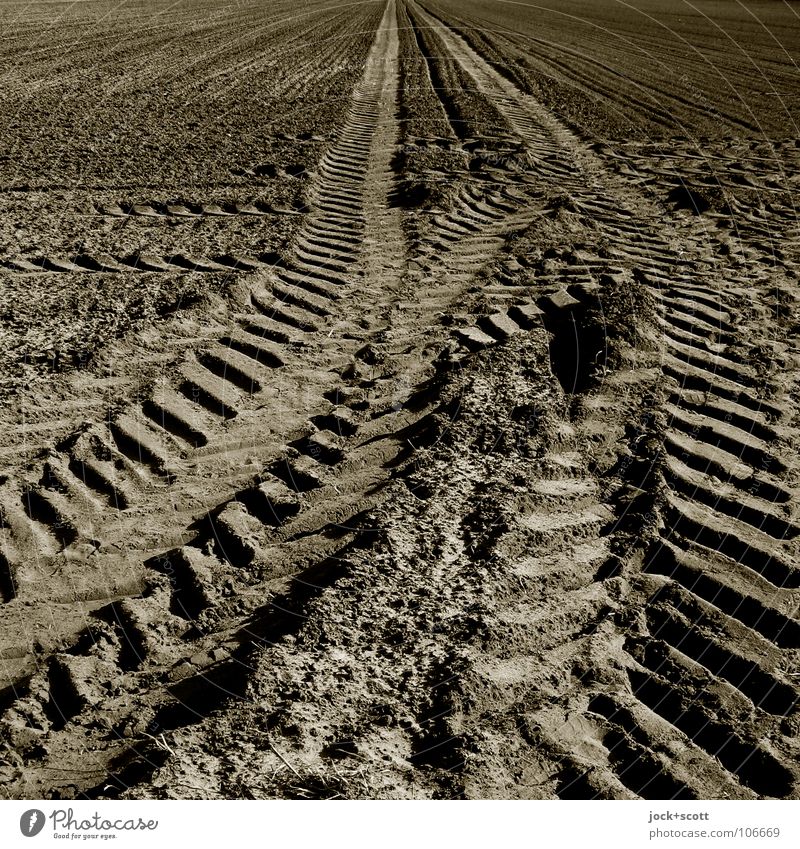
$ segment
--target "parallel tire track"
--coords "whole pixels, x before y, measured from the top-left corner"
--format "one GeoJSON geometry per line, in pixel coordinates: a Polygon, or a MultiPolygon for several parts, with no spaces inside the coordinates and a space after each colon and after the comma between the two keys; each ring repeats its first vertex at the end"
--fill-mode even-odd
{"type": "Polygon", "coordinates": [[[112,274],[137,272],[150,273],[155,272],[179,274],[189,271],[197,273],[246,272],[271,267],[278,259],[273,253],[254,256],[229,253],[207,257],[181,253],[165,256],[154,254],[140,253],[117,257],[101,254],[79,254],[68,257],[52,256],[0,260],[0,267],[24,274],[53,273],[57,274],[94,273],[112,274]]]}
{"type": "MultiPolygon", "coordinates": [[[[136,739],[133,745],[115,734],[98,741],[98,761],[80,778],[82,793],[107,795],[109,785],[124,789],[156,766],[159,761],[138,740],[200,720],[221,701],[244,693],[252,648],[275,639],[301,621],[304,601],[343,572],[349,548],[370,536],[360,512],[369,507],[409,449],[409,434],[419,448],[431,430],[429,389],[407,379],[406,369],[388,375],[386,388],[377,387],[361,367],[371,359],[367,341],[386,332],[384,321],[399,310],[405,249],[399,211],[388,206],[393,187],[391,161],[397,139],[395,6],[390,0],[340,140],[325,155],[290,262],[263,274],[251,294],[252,307],[226,337],[212,341],[183,366],[182,380],[167,382],[143,402],[68,440],[48,463],[49,478],[26,488],[19,505],[6,490],[5,539],[6,610],[26,595],[17,550],[27,542],[43,553],[46,568],[88,542],[102,549],[103,516],[110,508],[124,514],[141,506],[143,492],[180,487],[186,458],[200,466],[235,441],[239,419],[259,422],[282,413],[279,405],[250,405],[270,390],[272,373],[289,371],[291,356],[330,334],[346,297],[351,309],[359,296],[368,319],[335,341],[349,356],[337,354],[332,375],[309,389],[322,395],[303,399],[304,420],[287,442],[271,446],[271,460],[230,482],[231,496],[223,498],[219,480],[216,500],[195,520],[131,569],[140,586],[93,598],[93,613],[76,642],[37,671],[22,667],[3,719],[14,728],[32,713],[43,712],[52,745],[42,760],[32,759],[13,793],[53,787],[51,766],[70,745],[69,732],[97,703],[95,687],[113,679],[120,695],[102,708],[136,739]],[[147,697],[141,697],[141,673],[157,683],[147,697]],[[132,712],[127,674],[137,703],[148,707],[132,712]],[[98,666],[97,645],[113,646],[98,666]],[[84,518],[94,509],[98,528],[84,518]]],[[[395,329],[401,342],[421,336],[414,320],[395,329]]],[[[321,349],[324,360],[303,366],[307,370],[331,364],[331,345],[321,349]]],[[[415,340],[419,351],[430,345],[427,337],[415,340]]],[[[424,375],[430,365],[413,363],[424,375]]]]}
{"type": "MultiPolygon", "coordinates": [[[[56,733],[106,698],[101,685],[114,681],[120,688],[108,710],[130,734],[143,736],[195,722],[228,697],[244,694],[250,647],[274,640],[303,618],[303,601],[342,574],[350,550],[371,535],[354,505],[365,508],[409,449],[424,447],[436,429],[425,403],[374,410],[394,390],[377,386],[367,370],[376,337],[409,342],[409,328],[383,326],[399,300],[404,256],[380,257],[381,246],[403,253],[399,214],[389,211],[396,88],[395,6],[390,0],[341,134],[322,159],[308,198],[309,206],[287,262],[241,260],[255,281],[246,310],[222,332],[214,331],[169,378],[135,404],[122,399],[107,421],[87,423],[20,478],[0,486],[0,654],[9,665],[0,700],[7,724],[24,728],[31,717],[50,732],[47,753],[25,765],[34,788],[52,790],[51,768],[70,741],[56,733]],[[37,672],[32,641],[19,622],[41,623],[43,601],[62,614],[37,672]],[[138,548],[133,542],[140,525],[160,510],[169,513],[165,535],[138,548]],[[166,691],[141,697],[139,672],[152,676],[166,691]],[[126,674],[131,673],[139,710],[146,703],[145,720],[132,715],[126,674]],[[219,462],[220,455],[248,456],[247,469],[219,462]],[[291,414],[300,425],[280,429],[271,421],[291,414]],[[202,480],[203,504],[183,483],[202,480]],[[340,330],[339,351],[321,342],[340,330]]],[[[530,546],[534,578],[556,563],[596,572],[596,583],[624,574],[643,601],[637,623],[630,611],[605,609],[595,584],[579,585],[553,605],[575,641],[629,621],[616,635],[625,660],[568,692],[569,706],[597,741],[590,766],[571,754],[568,740],[545,740],[549,754],[562,760],[555,793],[561,797],[671,798],[795,796],[797,774],[785,721],[797,707],[795,651],[800,645],[795,505],[791,430],[779,401],[762,397],[763,376],[740,361],[744,341],[737,297],[747,291],[745,281],[727,278],[700,251],[675,252],[672,224],[624,200],[630,186],[610,175],[539,103],[514,88],[460,37],[415,5],[415,17],[438,30],[451,56],[504,115],[525,147],[537,181],[555,183],[568,194],[573,209],[592,218],[605,241],[602,249],[575,250],[537,282],[551,292],[504,307],[453,333],[467,351],[478,351],[542,324],[555,336],[601,296],[595,278],[615,272],[635,274],[658,303],[659,377],[656,421],[644,424],[627,484],[651,500],[654,532],[640,531],[641,563],[625,564],[611,553],[618,522],[578,451],[542,457],[542,477],[526,487],[538,497],[514,518],[530,546]]],[[[430,272],[447,268],[463,281],[495,254],[509,230],[531,223],[530,193],[466,185],[414,246],[430,272]]],[[[154,766],[153,755],[104,738],[105,753],[83,781],[83,792],[104,794],[109,780],[123,787],[154,766]]],[[[565,364],[554,339],[553,369],[569,397],[583,389],[581,354],[565,364]]],[[[591,399],[613,406],[614,399],[599,389],[591,399]]],[[[432,388],[414,385],[408,397],[425,396],[432,388]]]]}
{"type": "MultiPolygon", "coordinates": [[[[51,617],[54,605],[62,610],[61,620],[49,630],[45,652],[57,649],[85,627],[80,621],[92,610],[111,610],[128,646],[122,668],[136,666],[152,640],[138,614],[149,602],[128,598],[142,592],[158,573],[143,563],[136,539],[144,516],[174,513],[171,535],[188,541],[197,532],[182,530],[185,518],[203,516],[224,559],[241,568],[257,553],[246,541],[253,526],[274,526],[297,510],[297,492],[313,488],[320,474],[310,467],[335,465],[342,460],[341,441],[356,432],[351,413],[338,399],[336,375],[326,376],[334,343],[324,343],[336,326],[350,326],[343,297],[358,298],[365,267],[360,243],[380,224],[364,221],[365,182],[373,166],[371,157],[390,160],[379,123],[394,120],[385,99],[396,62],[396,38],[389,36],[395,7],[389,2],[364,78],[356,88],[342,131],[322,160],[291,260],[279,265],[236,260],[254,274],[249,308],[235,322],[187,356],[176,373],[135,404],[121,400],[105,422],[92,422],[47,452],[46,459],[0,487],[0,564],[2,656],[17,659],[7,670],[2,692],[24,691],[35,664],[33,633],[16,625],[25,608],[30,624],[51,617]],[[237,467],[236,451],[252,451],[261,445],[262,456],[275,458],[253,483],[253,469],[237,467]],[[323,375],[319,391],[330,386],[332,401],[303,389],[306,371],[323,375]],[[312,352],[286,379],[295,352],[312,352]],[[224,478],[215,477],[220,458],[229,455],[224,478]],[[197,498],[198,473],[203,495],[197,498]]],[[[334,342],[342,348],[334,355],[341,368],[362,343],[355,337],[334,342]]],[[[202,554],[199,550],[176,556],[177,584],[202,554]]],[[[202,604],[181,599],[178,608],[198,613],[202,604]]],[[[376,187],[387,196],[391,185],[376,187]]]]}
{"type": "MultiPolygon", "coordinates": [[[[656,750],[655,740],[670,736],[681,740],[686,752],[702,764],[702,778],[721,795],[787,796],[795,793],[796,774],[790,759],[791,742],[780,734],[782,717],[795,711],[798,689],[785,670],[792,668],[792,649],[798,647],[796,539],[800,530],[793,518],[795,493],[784,474],[793,462],[775,443],[789,435],[781,405],[762,398],[760,377],[741,361],[742,338],[730,278],[721,284],[713,262],[698,254],[677,256],[665,222],[644,217],[619,199],[632,190],[608,174],[553,117],[494,70],[466,42],[426,12],[419,16],[437,30],[450,52],[525,141],[540,172],[568,192],[576,208],[592,217],[609,245],[605,257],[584,255],[577,264],[598,274],[609,261],[636,270],[657,299],[663,352],[661,368],[664,384],[663,478],[653,474],[653,458],[643,458],[639,487],[652,487],[659,478],[667,485],[663,502],[659,502],[661,540],[650,545],[639,584],[650,596],[644,611],[645,633],[627,638],[627,680],[614,692],[599,693],[590,700],[590,716],[597,716],[617,739],[609,749],[609,767],[640,796],[702,794],[686,756],[656,766],[648,781],[641,782],[641,761],[636,751],[656,750]],[[716,685],[713,697],[707,683],[716,685]]],[[[460,334],[469,347],[480,348],[515,330],[505,315],[484,318],[482,328],[460,334]]],[[[575,792],[568,782],[562,793],[575,792]]]]}

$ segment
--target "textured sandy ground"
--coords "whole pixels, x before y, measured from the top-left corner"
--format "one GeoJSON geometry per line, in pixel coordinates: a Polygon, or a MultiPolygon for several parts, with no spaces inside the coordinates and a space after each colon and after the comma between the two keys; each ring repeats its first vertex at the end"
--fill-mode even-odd
{"type": "Polygon", "coordinates": [[[798,561],[797,478],[797,267],[796,20],[787,4],[640,2],[635,6],[574,1],[554,7],[391,0],[342,9],[330,3],[225,6],[206,0],[184,8],[153,4],[4,7],[1,65],[8,126],[0,176],[0,324],[5,404],[0,488],[0,774],[7,797],[315,798],[797,798],[798,561]]]}

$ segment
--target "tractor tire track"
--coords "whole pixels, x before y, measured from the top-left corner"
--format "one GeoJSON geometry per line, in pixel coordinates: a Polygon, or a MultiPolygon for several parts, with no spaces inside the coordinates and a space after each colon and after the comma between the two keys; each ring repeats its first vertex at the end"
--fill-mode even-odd
{"type": "MultiPolygon", "coordinates": [[[[51,765],[69,755],[77,732],[96,704],[88,674],[98,676],[96,646],[105,644],[100,680],[116,680],[123,695],[103,707],[118,732],[79,786],[84,794],[107,793],[109,785],[126,790],[136,767],[152,772],[160,759],[142,748],[141,740],[201,721],[218,704],[244,693],[250,668],[249,653],[301,624],[307,600],[342,574],[350,550],[368,544],[373,535],[364,514],[377,503],[395,471],[437,436],[437,370],[431,358],[448,340],[448,328],[435,328],[434,316],[459,297],[459,289],[408,275],[402,212],[389,203],[395,188],[392,161],[398,140],[395,4],[389,3],[346,127],[319,167],[319,182],[309,194],[310,210],[298,232],[291,262],[265,272],[250,297],[255,308],[226,339],[206,347],[184,370],[185,384],[163,387],[134,412],[126,411],[110,421],[110,437],[92,429],[70,445],[70,458],[51,464],[61,488],[71,472],[85,487],[82,497],[125,512],[135,510],[142,498],[110,453],[124,454],[130,470],[173,493],[187,475],[179,460],[187,459],[218,477],[203,510],[186,511],[172,493],[171,529],[146,553],[142,544],[130,553],[131,571],[139,583],[139,592],[96,599],[88,626],[55,661],[13,683],[4,722],[17,729],[29,714],[44,711],[50,742],[47,758],[26,764],[26,782],[14,783],[12,793],[53,786],[51,765]],[[272,370],[289,371],[289,352],[311,346],[310,339],[335,332],[339,303],[358,298],[369,305],[369,319],[357,325],[345,318],[329,378],[310,383],[293,433],[274,437],[263,462],[248,464],[247,473],[226,481],[231,494],[224,498],[216,457],[255,445],[238,435],[237,420],[247,415],[247,398],[268,390],[272,370]],[[128,686],[145,674],[161,682],[132,710],[128,686]],[[182,457],[144,436],[155,425],[184,450],[182,457]],[[220,434],[220,417],[230,432],[220,434]]],[[[26,516],[52,553],[71,551],[91,531],[66,516],[67,534],[54,537],[56,503],[52,487],[38,488],[26,516]]],[[[20,597],[20,571],[12,554],[7,560],[8,610],[20,597]]],[[[256,417],[289,415],[274,404],[256,417]]],[[[314,364],[300,371],[303,379],[321,370],[314,364]]]]}
{"type": "MultiPolygon", "coordinates": [[[[498,635],[469,674],[490,694],[492,717],[511,720],[506,737],[469,732],[474,718],[457,703],[464,667],[425,656],[430,702],[415,708],[411,766],[447,773],[440,790],[465,795],[492,787],[491,755],[520,738],[516,776],[542,771],[515,792],[568,798],[792,798],[797,796],[796,743],[798,588],[794,429],[768,376],[742,355],[751,341],[762,344],[769,305],[760,290],[707,255],[701,234],[655,207],[442,22],[410,3],[414,20],[437,29],[450,57],[506,119],[528,161],[517,191],[468,183],[406,245],[403,214],[393,203],[392,157],[398,142],[396,8],[389,1],[343,131],[320,162],[289,260],[248,264],[248,297],[234,323],[221,321],[170,377],[133,405],[123,398],[105,422],[89,422],[24,474],[0,485],[0,654],[8,668],[0,693],[4,734],[23,761],[4,775],[11,796],[106,795],[141,785],[169,758],[168,736],[236,699],[246,702],[255,653],[304,625],[310,600],[350,571],[350,563],[382,537],[369,515],[394,477],[422,502],[431,496],[409,461],[441,434],[440,373],[531,338],[549,340],[553,391],[563,398],[564,418],[508,509],[486,528],[483,512],[495,517],[492,493],[462,474],[453,476],[455,511],[444,520],[457,544],[421,553],[435,588],[448,593],[463,571],[478,586],[486,563],[516,581],[493,610],[498,635]],[[652,320],[640,319],[656,353],[612,369],[597,383],[598,354],[575,344],[594,332],[608,290],[636,283],[656,304],[652,320]],[[514,260],[507,238],[552,213],[542,187],[552,183],[565,191],[567,214],[592,220],[591,244],[551,252],[535,271],[514,260]],[[507,273],[484,314],[461,321],[459,304],[489,261],[507,273]],[[458,327],[437,326],[434,316],[455,309],[458,327]],[[59,772],[81,752],[82,777],[59,772]],[[449,335],[460,348],[432,359],[449,335]],[[408,273],[408,246],[420,262],[408,273]]],[[[539,427],[534,403],[511,409],[539,427]]],[[[400,499],[400,541],[408,535],[400,499]]]]}
{"type": "MultiPolygon", "coordinates": [[[[791,433],[780,400],[765,400],[763,376],[742,362],[741,305],[746,294],[762,317],[769,312],[741,275],[724,273],[678,221],[664,222],[620,176],[609,174],[582,144],[531,98],[499,74],[459,36],[422,11],[418,16],[436,30],[453,56],[527,144],[542,175],[564,187],[577,211],[591,216],[605,240],[605,254],[564,258],[569,266],[599,275],[609,262],[634,272],[657,301],[661,376],[660,429],[645,428],[663,446],[655,458],[642,457],[635,487],[654,493],[658,538],[647,546],[641,574],[632,566],[625,573],[646,598],[640,632],[626,637],[626,676],[615,687],[592,694],[586,720],[606,728],[607,771],[643,797],[720,795],[790,797],[796,794],[795,748],[783,722],[796,708],[798,692],[792,679],[797,632],[796,495],[789,474],[797,465],[792,452],[785,449],[791,433]],[[685,756],[658,759],[648,777],[638,750],[655,751],[669,738],[678,739],[703,769],[694,775],[685,756]]],[[[468,331],[460,336],[467,345],[477,349],[496,341],[507,316],[482,320],[494,333],[468,331]]],[[[581,307],[574,286],[563,290],[558,305],[574,312],[581,307]]],[[[573,793],[587,774],[584,767],[558,791],[561,796],[573,793]]],[[[562,270],[553,271],[552,282],[564,279],[562,270]]]]}
{"type": "Polygon", "coordinates": [[[396,71],[396,39],[390,38],[394,5],[389,4],[362,82],[356,88],[342,133],[324,157],[291,261],[251,275],[248,303],[237,321],[195,351],[188,352],[175,378],[166,378],[138,404],[121,402],[105,422],[91,423],[48,451],[48,458],[1,486],[3,656],[19,659],[9,670],[2,692],[30,689],[26,683],[38,663],[33,635],[38,621],[50,619],[55,606],[63,611],[38,651],[50,652],[68,644],[85,626],[78,621],[88,613],[111,606],[126,611],[127,663],[147,641],[134,611],[148,603],[125,598],[143,592],[153,571],[145,565],[158,551],[194,538],[196,531],[184,528],[202,517],[237,564],[253,553],[235,534],[257,518],[246,513],[245,503],[272,525],[293,498],[294,482],[312,475],[302,472],[303,460],[328,465],[340,461],[342,433],[349,433],[348,414],[335,399],[339,372],[350,363],[364,333],[352,321],[347,298],[358,299],[364,274],[372,259],[362,257],[361,240],[369,243],[375,223],[364,219],[376,191],[385,201],[391,188],[384,124],[391,128],[395,117],[385,94],[396,71]],[[250,497],[227,508],[224,500],[251,483],[259,468],[281,466],[282,450],[299,458],[290,468],[289,486],[273,477],[250,497]],[[386,163],[377,186],[371,157],[386,163]],[[18,627],[24,610],[28,627],[18,627]]]}
{"type": "MultiPolygon", "coordinates": [[[[95,795],[104,787],[129,783],[128,770],[141,759],[141,746],[124,738],[171,730],[201,719],[222,699],[241,692],[247,681],[247,652],[303,615],[292,613],[309,593],[338,576],[349,548],[370,532],[359,515],[374,504],[397,462],[409,451],[408,435],[423,445],[431,406],[425,384],[431,373],[429,339],[420,337],[417,311],[403,309],[408,297],[401,212],[389,205],[394,179],[391,163],[397,141],[397,39],[394,2],[390,0],[339,141],[324,155],[290,262],[260,274],[250,296],[252,307],[229,335],[204,347],[182,365],[182,382],[167,381],[142,403],[84,431],[60,446],[43,468],[41,481],[7,486],[3,492],[4,610],[11,619],[15,605],[35,603],[37,586],[61,562],[65,570],[90,544],[106,575],[114,575],[123,551],[131,584],[111,594],[100,588],[80,591],[91,600],[89,624],[78,631],[70,620],[41,652],[63,651],[37,667],[22,635],[6,653],[22,661],[6,689],[7,708],[2,720],[18,744],[31,724],[48,732],[48,756],[31,759],[12,786],[11,795],[60,786],[52,765],[72,751],[77,731],[98,704],[91,681],[116,681],[121,697],[105,703],[103,711],[117,730],[80,782],[80,792],[95,795]],[[411,340],[415,350],[398,351],[399,365],[379,384],[371,367],[375,346],[399,346],[411,340]],[[255,405],[274,386],[275,374],[291,370],[290,353],[310,349],[289,388],[269,404],[255,405]],[[161,682],[143,700],[127,691],[143,673],[161,682]],[[20,555],[24,549],[38,556],[39,573],[26,575],[20,555]],[[356,323],[346,313],[360,300],[367,320],[356,323]],[[112,552],[108,543],[109,510],[117,523],[112,552]],[[151,518],[159,508],[169,512],[160,525],[151,518]],[[265,417],[281,425],[264,433],[265,417]],[[132,545],[136,532],[149,538],[132,545]]],[[[70,598],[63,594],[47,601],[68,607],[70,598]]]]}

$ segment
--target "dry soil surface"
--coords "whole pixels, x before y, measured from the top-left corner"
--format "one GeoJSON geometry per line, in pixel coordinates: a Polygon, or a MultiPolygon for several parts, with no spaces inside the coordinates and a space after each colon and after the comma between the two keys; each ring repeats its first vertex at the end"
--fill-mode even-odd
{"type": "Polygon", "coordinates": [[[791,3],[646,0],[631,4],[580,1],[527,7],[483,1],[231,4],[200,0],[185,4],[4,4],[2,15],[3,143],[0,159],[0,337],[3,341],[0,506],[0,791],[10,798],[799,798],[797,686],[800,672],[798,245],[797,19],[791,3]]]}

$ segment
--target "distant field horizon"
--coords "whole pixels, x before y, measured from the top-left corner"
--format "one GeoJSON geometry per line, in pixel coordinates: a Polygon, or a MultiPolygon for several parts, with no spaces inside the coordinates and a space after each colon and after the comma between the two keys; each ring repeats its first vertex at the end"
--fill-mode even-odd
{"type": "MultiPolygon", "coordinates": [[[[88,0],[76,3],[3,0],[0,16],[0,798],[63,800],[668,800],[672,802],[800,800],[800,39],[800,6],[771,0],[544,0],[535,4],[486,0],[88,0]]],[[[788,822],[759,819],[735,806],[742,830],[770,840],[788,822]]]]}

